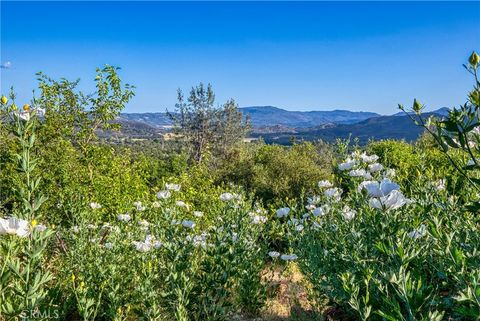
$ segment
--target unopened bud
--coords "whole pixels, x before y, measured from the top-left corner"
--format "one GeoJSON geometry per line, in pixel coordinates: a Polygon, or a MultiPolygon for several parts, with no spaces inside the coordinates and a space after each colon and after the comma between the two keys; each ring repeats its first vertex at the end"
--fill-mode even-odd
{"type": "Polygon", "coordinates": [[[471,66],[475,69],[476,69],[480,61],[480,57],[474,50],[469,58],[469,62],[471,66]]]}
{"type": "Polygon", "coordinates": [[[1,102],[3,105],[7,104],[8,100],[6,96],[4,95],[2,95],[1,100],[1,102]]]}
{"type": "Polygon", "coordinates": [[[415,99],[414,100],[413,107],[413,111],[418,114],[423,109],[423,105],[420,103],[415,99]]]}

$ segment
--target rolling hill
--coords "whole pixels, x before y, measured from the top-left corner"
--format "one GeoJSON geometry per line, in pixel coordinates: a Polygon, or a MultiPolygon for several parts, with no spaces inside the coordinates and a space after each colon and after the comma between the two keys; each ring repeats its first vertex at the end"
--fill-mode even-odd
{"type": "MultiPolygon", "coordinates": [[[[379,140],[386,139],[402,139],[408,141],[412,141],[418,138],[423,131],[421,127],[416,126],[408,116],[404,114],[403,116],[399,115],[373,117],[354,124],[338,124],[331,126],[322,126],[311,128],[300,129],[295,133],[252,133],[252,136],[258,138],[262,137],[267,143],[290,144],[291,139],[312,141],[320,139],[331,142],[338,138],[346,139],[350,136],[358,138],[360,144],[365,144],[371,139],[379,140]]],[[[426,118],[430,116],[441,117],[445,114],[441,111],[426,113],[422,116],[426,118]]]]}
{"type": "MultiPolygon", "coordinates": [[[[305,112],[297,111],[288,111],[277,107],[269,106],[255,106],[251,107],[243,107],[239,109],[245,116],[249,114],[253,127],[274,126],[279,125],[293,128],[297,127],[304,128],[316,126],[327,123],[344,124],[351,124],[359,122],[372,117],[379,116],[378,114],[370,112],[354,112],[346,110],[318,111],[309,111],[305,112]]],[[[122,113],[120,119],[129,121],[142,122],[158,129],[172,124],[166,113],[159,113],[122,113]]]]}
{"type": "MultiPolygon", "coordinates": [[[[417,127],[406,114],[402,112],[388,116],[384,116],[370,112],[355,112],[344,110],[299,112],[300,111],[289,111],[271,106],[240,107],[241,112],[250,116],[253,129],[250,136],[254,138],[263,138],[267,143],[290,144],[292,137],[298,140],[315,140],[320,139],[331,142],[338,138],[347,138],[351,135],[358,138],[361,144],[365,144],[370,139],[404,139],[408,141],[413,141],[423,132],[422,128],[417,127]]],[[[169,131],[171,127],[171,122],[166,113],[122,113],[118,120],[122,125],[121,133],[115,135],[126,137],[145,138],[160,137],[164,133],[169,131]]],[[[425,118],[431,115],[438,117],[444,117],[448,112],[448,108],[441,108],[435,111],[425,114],[425,118]]]]}
{"type": "Polygon", "coordinates": [[[328,123],[345,124],[353,124],[372,117],[379,116],[380,115],[372,112],[354,112],[346,110],[318,111],[309,111],[305,112],[297,111],[289,111],[271,106],[254,106],[252,107],[244,107],[240,109],[244,115],[250,115],[253,127],[278,125],[282,125],[290,127],[295,127],[306,128],[328,123]]]}

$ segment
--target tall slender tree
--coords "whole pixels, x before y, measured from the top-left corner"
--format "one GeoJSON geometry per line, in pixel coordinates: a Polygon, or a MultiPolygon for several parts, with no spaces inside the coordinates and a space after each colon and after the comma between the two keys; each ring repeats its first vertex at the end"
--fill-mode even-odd
{"type": "Polygon", "coordinates": [[[174,130],[175,134],[190,146],[192,158],[199,163],[208,149],[216,153],[225,154],[230,147],[244,138],[250,127],[248,119],[244,120],[243,116],[234,100],[230,100],[220,107],[215,107],[215,96],[211,85],[204,86],[201,82],[198,86],[192,88],[186,101],[181,89],[178,90],[178,102],[175,106],[175,111],[168,114],[174,124],[174,130]]]}

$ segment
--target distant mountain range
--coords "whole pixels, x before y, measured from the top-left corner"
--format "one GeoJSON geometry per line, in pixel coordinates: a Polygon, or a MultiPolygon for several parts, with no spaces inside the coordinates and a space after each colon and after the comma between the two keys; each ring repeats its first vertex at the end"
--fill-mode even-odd
{"type": "MultiPolygon", "coordinates": [[[[353,124],[372,117],[380,116],[379,114],[371,112],[354,112],[346,110],[320,111],[289,111],[273,106],[253,106],[239,108],[245,116],[250,115],[252,126],[256,128],[267,126],[286,126],[290,128],[307,128],[329,123],[340,124],[353,124]]],[[[141,122],[155,128],[162,128],[172,124],[166,113],[156,112],[158,113],[122,113],[119,120],[128,121],[141,122]]]]}
{"type": "MultiPolygon", "coordinates": [[[[271,106],[255,106],[239,108],[244,115],[249,115],[253,128],[251,138],[262,138],[269,143],[289,144],[292,138],[299,140],[309,140],[322,139],[328,141],[333,141],[337,138],[347,138],[350,134],[354,137],[358,137],[361,143],[365,143],[370,139],[404,139],[408,141],[415,140],[423,130],[415,125],[405,113],[401,112],[389,116],[385,116],[370,112],[356,112],[345,110],[319,111],[309,111],[305,112],[295,111],[289,111],[271,106]]],[[[121,136],[143,138],[159,137],[170,129],[171,121],[166,113],[122,113],[118,120],[122,125],[121,136]]],[[[448,114],[448,108],[441,108],[435,111],[426,113],[425,117],[431,116],[442,117],[448,114]]]]}
{"type": "MultiPolygon", "coordinates": [[[[297,128],[296,132],[274,133],[265,132],[263,133],[253,132],[252,137],[264,139],[266,143],[289,144],[293,138],[298,141],[304,140],[309,141],[320,139],[331,142],[338,138],[346,139],[351,135],[352,138],[358,138],[361,145],[365,144],[371,139],[375,140],[390,139],[402,139],[408,141],[413,141],[418,138],[424,129],[415,125],[409,116],[405,115],[398,115],[373,117],[354,124],[347,124],[323,125],[311,128],[297,128]]],[[[440,111],[439,113],[433,112],[424,114],[423,117],[427,118],[428,116],[442,117],[446,115],[440,111]]]]}
{"type": "Polygon", "coordinates": [[[304,128],[317,126],[321,124],[331,123],[340,124],[351,124],[359,122],[372,117],[380,116],[381,115],[371,112],[354,112],[346,110],[320,111],[308,111],[304,112],[298,111],[289,111],[279,108],[271,106],[255,106],[251,107],[239,108],[246,115],[250,115],[253,127],[280,125],[291,127],[297,127],[304,128]]]}

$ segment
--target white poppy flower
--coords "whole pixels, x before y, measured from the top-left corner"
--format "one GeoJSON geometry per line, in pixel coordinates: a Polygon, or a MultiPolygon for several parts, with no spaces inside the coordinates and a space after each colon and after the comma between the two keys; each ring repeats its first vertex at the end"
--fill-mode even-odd
{"type": "Polygon", "coordinates": [[[25,110],[18,111],[18,110],[14,112],[17,117],[23,120],[28,122],[30,119],[30,112],[28,111],[23,111],[25,110]]]}
{"type": "Polygon", "coordinates": [[[137,201],[132,204],[136,207],[137,212],[138,211],[143,211],[147,208],[141,204],[143,203],[139,201],[137,201]]]}
{"type": "Polygon", "coordinates": [[[356,163],[356,161],[351,159],[347,159],[345,162],[338,165],[339,170],[343,171],[352,169],[354,167],[356,163]]]}
{"type": "Polygon", "coordinates": [[[112,249],[113,248],[113,244],[110,242],[106,242],[104,245],[104,247],[108,249],[112,249]]]}
{"type": "Polygon", "coordinates": [[[99,204],[95,202],[91,202],[90,205],[91,208],[94,209],[100,209],[102,206],[99,204]]]}
{"type": "Polygon", "coordinates": [[[276,216],[279,218],[285,217],[289,214],[290,210],[290,208],[286,207],[278,209],[276,211],[276,216]]]}
{"type": "Polygon", "coordinates": [[[275,251],[271,251],[267,254],[271,257],[274,258],[276,258],[280,256],[280,253],[275,251]]]}
{"type": "Polygon", "coordinates": [[[35,226],[35,230],[41,232],[45,231],[47,228],[46,226],[42,224],[39,224],[35,226]]]}
{"type": "Polygon", "coordinates": [[[268,219],[264,216],[258,215],[254,215],[252,218],[252,223],[254,224],[258,224],[265,223],[267,220],[268,219]]]}
{"type": "Polygon", "coordinates": [[[151,248],[152,245],[149,243],[134,241],[132,243],[135,247],[137,251],[142,252],[148,252],[151,248]]]}
{"type": "Polygon", "coordinates": [[[161,190],[163,191],[159,191],[156,195],[158,199],[167,199],[171,197],[171,192],[167,190],[161,190]]]}
{"type": "Polygon", "coordinates": [[[143,219],[139,221],[138,220],[138,224],[143,227],[149,227],[150,223],[144,219],[143,219]]]}
{"type": "Polygon", "coordinates": [[[72,228],[72,232],[77,233],[81,232],[80,231],[79,227],[77,226],[73,226],[72,228]]]}
{"type": "Polygon", "coordinates": [[[182,224],[184,227],[193,229],[195,226],[196,225],[195,222],[194,222],[190,220],[186,220],[182,221],[182,224]]]}
{"type": "Polygon", "coordinates": [[[221,201],[227,202],[233,200],[235,198],[234,194],[226,192],[227,193],[222,193],[219,198],[220,198],[221,201]]]}
{"type": "Polygon", "coordinates": [[[313,211],[313,215],[316,217],[325,215],[327,213],[325,213],[323,208],[321,207],[317,207],[319,208],[315,208],[313,211]]]}
{"type": "Polygon", "coordinates": [[[360,156],[363,162],[367,163],[371,163],[376,162],[379,158],[380,157],[376,155],[372,155],[370,156],[365,153],[362,153],[360,156]]]}
{"type": "Polygon", "coordinates": [[[360,194],[361,192],[365,187],[366,190],[365,186],[372,184],[374,185],[379,183],[378,182],[369,180],[367,180],[362,182],[358,185],[357,190],[360,194]]]}
{"type": "Polygon", "coordinates": [[[328,197],[331,198],[338,200],[340,200],[340,198],[343,192],[342,189],[338,188],[330,188],[326,190],[324,194],[328,197]]]}
{"type": "Polygon", "coordinates": [[[177,201],[176,204],[177,206],[186,208],[188,207],[186,203],[185,202],[180,200],[181,201],[177,201]]]}
{"type": "Polygon", "coordinates": [[[317,207],[313,204],[309,204],[304,207],[308,210],[313,210],[317,207]]]}
{"type": "Polygon", "coordinates": [[[330,181],[326,180],[323,180],[318,182],[318,187],[321,188],[329,188],[333,186],[333,185],[330,181]]]}
{"type": "Polygon", "coordinates": [[[149,234],[147,234],[145,238],[145,241],[143,242],[151,244],[153,245],[153,244],[156,239],[153,235],[149,234]]]}
{"type": "MultiPolygon", "coordinates": [[[[467,162],[467,166],[471,166],[475,165],[475,161],[472,159],[471,159],[467,162]]],[[[480,160],[478,159],[475,160],[480,163],[480,160]]]]}
{"type": "Polygon", "coordinates": [[[435,185],[436,190],[439,191],[445,190],[446,186],[446,181],[445,179],[441,179],[437,181],[435,185]]]}
{"type": "Polygon", "coordinates": [[[314,195],[315,196],[309,197],[308,196],[307,201],[309,205],[311,205],[318,204],[321,200],[322,199],[318,196],[314,195]]]}
{"type": "Polygon", "coordinates": [[[363,177],[368,173],[363,169],[355,169],[357,170],[352,170],[349,172],[349,176],[354,177],[363,177]]]}
{"type": "Polygon", "coordinates": [[[131,216],[128,214],[119,214],[117,217],[117,218],[119,221],[128,222],[131,220],[131,216]]]}
{"type": "Polygon", "coordinates": [[[364,179],[369,180],[373,179],[373,178],[370,172],[366,171],[364,175],[363,176],[364,179]]]}
{"type": "Polygon", "coordinates": [[[368,165],[368,168],[371,173],[372,171],[372,173],[381,171],[384,168],[382,164],[378,163],[376,163],[368,165]]]}
{"type": "Polygon", "coordinates": [[[191,240],[195,247],[196,246],[200,246],[205,247],[206,245],[206,234],[200,234],[202,235],[197,235],[192,238],[191,240]]]}
{"type": "Polygon", "coordinates": [[[40,117],[43,117],[44,116],[46,112],[45,108],[42,108],[38,107],[34,110],[36,111],[36,115],[40,117]]]}
{"type": "Polygon", "coordinates": [[[388,178],[384,178],[381,182],[371,181],[363,182],[361,185],[366,189],[369,196],[372,197],[382,197],[387,195],[394,190],[398,190],[400,187],[398,184],[394,183],[389,179],[388,178]]]}
{"type": "Polygon", "coordinates": [[[321,228],[322,225],[321,224],[317,222],[313,222],[313,227],[314,229],[318,229],[321,228]]]}
{"type": "Polygon", "coordinates": [[[289,225],[294,225],[294,226],[298,224],[299,222],[299,220],[295,218],[291,218],[287,223],[289,225]]]}
{"type": "Polygon", "coordinates": [[[176,192],[180,191],[181,187],[181,185],[180,184],[166,183],[165,187],[167,190],[171,190],[176,192]]]}
{"type": "Polygon", "coordinates": [[[384,177],[392,178],[395,177],[396,173],[394,169],[387,169],[384,173],[384,177]]]}
{"type": "Polygon", "coordinates": [[[10,234],[11,235],[16,235],[20,237],[25,237],[29,235],[29,225],[28,221],[21,219],[20,219],[13,217],[9,217],[5,219],[0,218],[0,235],[10,234]]]}
{"type": "Polygon", "coordinates": [[[159,249],[163,244],[159,241],[158,240],[154,240],[153,243],[153,245],[155,249],[159,249]]]}
{"type": "Polygon", "coordinates": [[[280,258],[285,261],[293,261],[297,259],[298,257],[297,255],[293,254],[288,255],[286,254],[282,254],[280,258]]]}
{"type": "Polygon", "coordinates": [[[159,208],[161,204],[157,201],[156,201],[152,203],[152,207],[155,208],[159,208]]]}
{"type": "Polygon", "coordinates": [[[404,197],[404,196],[400,191],[396,190],[392,190],[387,196],[383,196],[379,198],[374,198],[370,199],[369,204],[373,207],[378,209],[382,209],[384,208],[387,210],[391,210],[399,208],[406,204],[411,203],[409,202],[411,201],[404,197]]]}
{"type": "Polygon", "coordinates": [[[355,216],[356,215],[356,211],[351,209],[347,206],[345,206],[342,212],[342,215],[344,219],[348,221],[352,220],[355,216]]]}
{"type": "Polygon", "coordinates": [[[304,228],[305,227],[301,224],[299,224],[295,226],[295,230],[299,232],[303,230],[304,228]]]}
{"type": "Polygon", "coordinates": [[[195,217],[203,217],[204,213],[200,211],[194,211],[193,214],[195,217]]]}
{"type": "Polygon", "coordinates": [[[329,206],[325,204],[320,207],[316,208],[313,212],[313,214],[315,217],[327,215],[326,214],[329,212],[330,208],[329,206]]]}
{"type": "Polygon", "coordinates": [[[427,229],[425,225],[424,224],[420,224],[422,225],[417,229],[416,229],[411,232],[407,234],[410,238],[417,239],[422,237],[426,235],[427,233],[427,229]]]}

